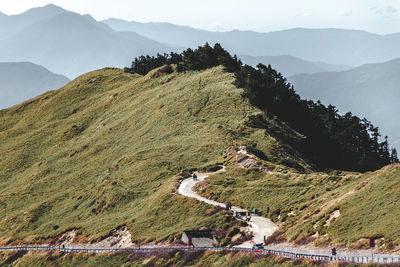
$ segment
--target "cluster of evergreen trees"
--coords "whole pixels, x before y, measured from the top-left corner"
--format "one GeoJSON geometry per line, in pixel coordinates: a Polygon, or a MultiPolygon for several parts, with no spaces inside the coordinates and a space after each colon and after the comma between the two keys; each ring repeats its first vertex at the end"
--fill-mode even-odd
{"type": "Polygon", "coordinates": [[[136,73],[141,75],[145,75],[150,71],[156,68],[160,67],[164,65],[179,64],[181,64],[182,60],[182,54],[172,53],[169,54],[162,54],[164,55],[159,54],[158,53],[156,57],[148,56],[150,55],[145,56],[141,56],[137,58],[136,57],[132,63],[132,64],[131,68],[125,68],[125,71],[129,73],[136,73]]]}
{"type": "Polygon", "coordinates": [[[359,118],[349,113],[341,116],[334,106],[325,106],[319,102],[302,100],[292,87],[280,73],[268,66],[260,64],[255,68],[246,65],[242,67],[240,71],[235,73],[235,85],[244,89],[246,95],[252,104],[277,116],[306,137],[301,143],[291,144],[322,168],[336,168],[350,170],[364,171],[377,169],[385,165],[398,161],[396,149],[389,151],[387,136],[381,143],[379,129],[373,126],[368,120],[359,118]]]}
{"type": "Polygon", "coordinates": [[[180,54],[176,53],[164,54],[158,54],[154,57],[148,56],[142,56],[134,59],[130,68],[125,68],[125,71],[129,73],[136,73],[144,75],[153,69],[168,64],[166,65],[177,64],[177,72],[183,72],[191,70],[201,70],[221,65],[225,67],[226,71],[234,73],[240,71],[242,63],[236,56],[232,57],[226,50],[222,48],[220,44],[215,44],[213,48],[207,43],[203,46],[201,46],[194,50],[189,48],[180,54]]]}
{"type": "Polygon", "coordinates": [[[290,144],[321,168],[333,168],[360,171],[374,170],[391,163],[398,162],[396,149],[389,150],[387,138],[381,142],[378,128],[373,126],[368,120],[359,118],[349,113],[341,116],[334,106],[325,106],[319,102],[302,100],[293,87],[280,73],[268,66],[260,64],[256,68],[243,64],[236,56],[232,56],[217,43],[212,47],[208,43],[195,50],[188,49],[180,54],[175,53],[160,55],[159,53],[156,57],[144,56],[134,59],[131,68],[125,68],[127,72],[140,74],[144,75],[153,69],[168,64],[176,64],[178,73],[190,70],[200,70],[223,65],[226,71],[235,73],[235,86],[244,88],[245,96],[249,99],[250,103],[267,112],[272,113],[280,119],[305,136],[305,138],[300,142],[290,144]]]}

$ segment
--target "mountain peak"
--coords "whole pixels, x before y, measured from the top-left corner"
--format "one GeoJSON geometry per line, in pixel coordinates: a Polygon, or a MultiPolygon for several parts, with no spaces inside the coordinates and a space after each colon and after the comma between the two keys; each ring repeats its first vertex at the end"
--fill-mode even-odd
{"type": "Polygon", "coordinates": [[[56,5],[52,4],[47,4],[49,5],[46,5],[40,8],[50,10],[56,10],[60,11],[60,10],[64,11],[66,10],[56,5]]]}
{"type": "Polygon", "coordinates": [[[42,7],[38,7],[32,8],[23,13],[25,15],[30,14],[42,16],[47,15],[55,15],[59,13],[66,12],[66,10],[60,7],[53,4],[49,4],[42,7]]]}

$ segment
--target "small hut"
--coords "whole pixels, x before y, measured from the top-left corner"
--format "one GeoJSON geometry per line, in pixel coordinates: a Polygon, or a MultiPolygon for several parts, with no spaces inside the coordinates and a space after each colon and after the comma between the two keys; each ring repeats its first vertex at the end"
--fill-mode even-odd
{"type": "Polygon", "coordinates": [[[184,231],[181,238],[182,242],[190,246],[195,247],[212,247],[216,245],[217,244],[217,240],[216,239],[213,235],[210,230],[193,230],[191,231],[184,231]]]}

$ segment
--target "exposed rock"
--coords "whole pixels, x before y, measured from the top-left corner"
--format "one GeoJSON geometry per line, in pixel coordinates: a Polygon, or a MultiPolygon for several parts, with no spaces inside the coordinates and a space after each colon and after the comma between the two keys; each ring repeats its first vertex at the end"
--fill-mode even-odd
{"type": "Polygon", "coordinates": [[[240,147],[236,154],[235,158],[237,159],[236,164],[237,167],[246,169],[253,168],[259,168],[261,171],[270,173],[272,170],[265,166],[260,162],[253,157],[253,156],[248,154],[248,152],[241,147],[240,147]]]}
{"type": "Polygon", "coordinates": [[[132,237],[128,229],[124,228],[120,229],[111,231],[111,235],[99,242],[93,245],[96,247],[110,247],[123,248],[132,247],[136,245],[132,243],[132,237]]]}
{"type": "Polygon", "coordinates": [[[336,210],[334,211],[330,214],[330,218],[327,220],[325,224],[327,225],[325,226],[329,226],[332,220],[337,218],[339,217],[341,213],[340,214],[340,210],[336,210]]]}

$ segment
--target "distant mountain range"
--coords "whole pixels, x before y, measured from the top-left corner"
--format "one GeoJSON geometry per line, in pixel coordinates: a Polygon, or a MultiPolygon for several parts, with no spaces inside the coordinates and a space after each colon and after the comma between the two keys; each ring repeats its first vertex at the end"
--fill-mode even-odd
{"type": "Polygon", "coordinates": [[[115,30],[122,31],[132,31],[157,41],[174,45],[186,47],[193,47],[207,42],[212,43],[218,42],[232,53],[240,55],[261,56],[270,56],[291,55],[309,61],[318,62],[322,61],[330,64],[356,66],[369,63],[383,62],[400,57],[400,34],[382,35],[374,34],[362,31],[338,29],[305,29],[299,28],[266,33],[247,31],[212,32],[166,23],[144,23],[132,22],[116,19],[110,19],[103,21],[115,30]]]}
{"type": "Polygon", "coordinates": [[[58,89],[68,83],[69,79],[61,75],[55,74],[44,68],[38,65],[26,62],[19,63],[0,63],[0,109],[9,107],[41,94],[47,91],[58,89]]]}
{"type": "Polygon", "coordinates": [[[180,51],[184,48],[198,46],[207,42],[212,43],[219,42],[233,54],[241,55],[245,62],[252,64],[257,61],[269,63],[286,75],[344,70],[352,66],[385,61],[400,57],[400,34],[380,35],[360,31],[337,29],[294,29],[265,33],[246,31],[213,32],[167,23],[142,23],[113,19],[98,22],[88,15],[80,15],[53,5],[49,5],[31,9],[19,15],[8,16],[0,13],[0,62],[14,62],[27,61],[44,66],[51,71],[65,75],[72,78],[92,70],[107,66],[121,67],[128,66],[134,57],[144,54],[152,54],[174,51],[180,51]]]}
{"type": "Polygon", "coordinates": [[[400,59],[396,59],[385,63],[364,65],[360,67],[347,71],[341,72],[330,72],[311,74],[303,74],[290,77],[289,79],[294,85],[296,90],[302,96],[309,99],[320,100],[325,104],[332,104],[338,107],[343,112],[351,110],[355,114],[359,116],[365,117],[380,127],[383,134],[388,135],[391,139],[390,143],[400,150],[400,127],[398,115],[400,114],[400,59]]]}
{"type": "Polygon", "coordinates": [[[271,56],[257,57],[242,55],[238,56],[243,62],[243,63],[255,66],[259,63],[266,65],[270,64],[273,68],[278,70],[286,77],[292,76],[297,74],[308,73],[310,74],[314,73],[332,71],[342,71],[351,69],[354,67],[348,66],[333,65],[329,64],[320,62],[312,62],[300,59],[289,55],[285,56],[271,56]]]}
{"type": "Polygon", "coordinates": [[[0,62],[8,62],[29,61],[43,66],[54,72],[63,74],[72,78],[92,70],[104,67],[123,67],[129,65],[134,57],[144,54],[155,54],[159,52],[169,52],[179,48],[165,45],[142,36],[133,32],[116,32],[106,25],[95,20],[88,15],[83,16],[63,9],[53,5],[49,5],[44,7],[31,9],[22,14],[13,16],[0,15],[0,31],[1,35],[0,50],[0,62]]]}
{"type": "Polygon", "coordinates": [[[33,8],[27,11],[20,15],[8,16],[4,14],[0,14],[0,38],[4,39],[10,35],[32,24],[39,22],[39,21],[48,19],[58,14],[64,13],[66,11],[61,8],[54,5],[48,5],[48,6],[37,8],[33,8]]]}

